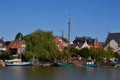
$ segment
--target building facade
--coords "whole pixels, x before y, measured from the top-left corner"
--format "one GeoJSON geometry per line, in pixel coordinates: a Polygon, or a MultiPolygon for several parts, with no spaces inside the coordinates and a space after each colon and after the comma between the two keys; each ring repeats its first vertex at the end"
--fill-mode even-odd
{"type": "Polygon", "coordinates": [[[57,47],[59,51],[63,51],[64,48],[68,46],[68,43],[64,41],[63,40],[60,36],[54,36],[54,40],[57,47]]]}
{"type": "Polygon", "coordinates": [[[76,37],[74,41],[73,42],[76,47],[77,45],[77,49],[81,50],[83,48],[103,48],[103,44],[97,41],[99,40],[97,38],[93,39],[90,37],[82,36],[84,37],[76,37]],[[78,47],[79,47],[79,48],[78,49],[78,47]]]}
{"type": "Polygon", "coordinates": [[[108,47],[113,48],[111,49],[115,52],[120,52],[120,33],[111,33],[109,32],[105,42],[105,49],[107,50],[108,47]]]}
{"type": "Polygon", "coordinates": [[[24,52],[26,47],[26,44],[24,40],[14,40],[12,41],[11,41],[8,47],[13,55],[17,55],[24,52]]]}

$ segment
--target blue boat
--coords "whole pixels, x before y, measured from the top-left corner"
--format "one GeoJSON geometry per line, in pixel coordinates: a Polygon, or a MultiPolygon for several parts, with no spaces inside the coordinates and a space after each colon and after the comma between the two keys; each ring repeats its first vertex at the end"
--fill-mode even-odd
{"type": "Polygon", "coordinates": [[[5,65],[8,66],[25,66],[30,65],[30,62],[22,62],[21,59],[13,59],[11,60],[5,60],[5,65]]]}

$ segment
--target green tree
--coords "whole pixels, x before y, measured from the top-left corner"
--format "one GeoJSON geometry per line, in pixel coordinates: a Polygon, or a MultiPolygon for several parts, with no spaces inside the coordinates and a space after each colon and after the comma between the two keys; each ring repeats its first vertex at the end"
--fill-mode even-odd
{"type": "Polygon", "coordinates": [[[65,37],[61,37],[62,40],[66,42],[68,42],[68,41],[65,37]]]}
{"type": "Polygon", "coordinates": [[[76,56],[80,54],[78,53],[81,52],[77,49],[73,48],[69,50],[71,51],[70,52],[72,56],[76,56]]]}
{"type": "Polygon", "coordinates": [[[71,54],[67,49],[66,47],[62,52],[62,56],[61,54],[62,58],[62,59],[67,60],[71,57],[71,54]]]}
{"type": "Polygon", "coordinates": [[[118,58],[120,59],[120,53],[116,52],[113,54],[113,57],[118,58]]]}
{"type": "Polygon", "coordinates": [[[21,32],[20,32],[16,34],[15,40],[22,40],[23,38],[23,36],[21,32]]]}
{"type": "Polygon", "coordinates": [[[25,53],[27,58],[29,58],[29,59],[33,57],[33,55],[35,59],[36,58],[42,60],[51,60],[57,58],[58,58],[59,54],[58,55],[58,51],[55,44],[52,32],[50,31],[36,30],[36,31],[32,33],[25,36],[24,39],[26,42],[26,47],[27,45],[26,49],[26,53],[25,53]],[[32,56],[28,56],[29,52],[31,55],[32,56]]]}
{"type": "Polygon", "coordinates": [[[0,52],[0,59],[2,60],[6,60],[13,59],[13,57],[11,53],[9,52],[11,51],[8,51],[4,52],[0,52]]]}
{"type": "Polygon", "coordinates": [[[85,58],[86,58],[90,57],[92,53],[91,49],[86,48],[82,48],[84,49],[80,50],[79,55],[85,58]]]}

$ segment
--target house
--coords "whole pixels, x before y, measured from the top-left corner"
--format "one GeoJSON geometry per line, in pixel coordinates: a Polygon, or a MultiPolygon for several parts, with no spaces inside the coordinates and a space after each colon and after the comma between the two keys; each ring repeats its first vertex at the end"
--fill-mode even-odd
{"type": "Polygon", "coordinates": [[[57,47],[59,51],[63,51],[64,48],[68,46],[68,43],[64,41],[63,40],[60,36],[54,36],[54,40],[57,47]]]}
{"type": "Polygon", "coordinates": [[[111,33],[109,32],[105,42],[105,48],[107,51],[108,47],[111,47],[114,52],[120,52],[120,33],[111,33]]]}
{"type": "Polygon", "coordinates": [[[0,41],[0,51],[6,51],[7,49],[7,48],[4,41],[3,42],[3,38],[1,38],[0,41]]]}
{"type": "Polygon", "coordinates": [[[102,44],[99,42],[98,41],[97,37],[96,39],[92,39],[91,37],[82,36],[84,37],[76,37],[74,41],[73,42],[76,47],[75,48],[79,50],[83,49],[84,48],[103,48],[103,44],[102,44]]]}
{"type": "Polygon", "coordinates": [[[90,48],[86,41],[83,43],[75,44],[75,48],[79,50],[83,49],[84,48],[90,48]]]}
{"type": "Polygon", "coordinates": [[[25,41],[23,40],[14,40],[12,41],[11,41],[8,47],[13,55],[17,55],[24,52],[26,47],[25,41]]]}

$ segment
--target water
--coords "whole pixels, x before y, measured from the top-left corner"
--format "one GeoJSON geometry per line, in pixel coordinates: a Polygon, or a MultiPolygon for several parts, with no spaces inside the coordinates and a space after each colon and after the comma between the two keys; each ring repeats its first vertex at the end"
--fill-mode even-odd
{"type": "Polygon", "coordinates": [[[86,68],[76,67],[42,67],[26,66],[14,66],[10,67],[0,68],[0,80],[120,80],[120,68],[105,67],[99,68],[94,68],[90,67],[86,68]]]}

